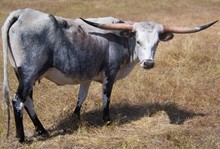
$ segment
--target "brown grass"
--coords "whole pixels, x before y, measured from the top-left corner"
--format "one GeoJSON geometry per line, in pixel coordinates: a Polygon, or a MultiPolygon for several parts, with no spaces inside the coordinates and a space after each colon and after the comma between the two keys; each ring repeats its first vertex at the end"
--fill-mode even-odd
{"type": "MultiPolygon", "coordinates": [[[[6,115],[4,102],[1,100],[0,117],[0,148],[123,148],[179,148],[183,149],[188,148],[220,148],[220,54],[220,23],[200,33],[187,35],[176,35],[172,41],[165,43],[160,43],[156,56],[156,67],[152,70],[148,71],[141,69],[138,65],[132,73],[125,79],[117,82],[114,86],[111,101],[111,113],[112,123],[108,126],[103,123],[101,119],[102,112],[101,89],[101,85],[96,83],[92,84],[88,97],[82,109],[82,120],[78,121],[76,117],[72,115],[76,103],[78,86],[69,86],[59,87],[48,81],[44,80],[35,86],[34,90],[35,108],[39,117],[46,128],[50,133],[50,137],[45,139],[34,135],[34,128],[26,113],[24,123],[26,136],[32,141],[28,144],[20,145],[15,138],[15,130],[14,121],[12,120],[10,137],[6,140],[6,115]]],[[[159,23],[181,25],[198,25],[219,19],[220,13],[220,1],[216,0],[187,0],[183,1],[165,0],[154,0],[156,1],[144,0],[135,1],[129,0],[120,0],[122,1],[110,0],[105,1],[97,0],[91,1],[87,0],[83,1],[77,0],[58,0],[52,1],[46,0],[34,1],[24,0],[20,1],[10,0],[0,0],[0,25],[1,27],[9,12],[19,8],[31,7],[52,14],[71,18],[88,17],[115,16],[122,19],[136,21],[153,20],[159,23]]],[[[10,71],[11,98],[15,92],[18,83],[11,68],[10,71]]],[[[2,61],[1,59],[0,70],[2,70],[2,61]]],[[[1,72],[0,82],[2,82],[2,74],[1,72]]]]}

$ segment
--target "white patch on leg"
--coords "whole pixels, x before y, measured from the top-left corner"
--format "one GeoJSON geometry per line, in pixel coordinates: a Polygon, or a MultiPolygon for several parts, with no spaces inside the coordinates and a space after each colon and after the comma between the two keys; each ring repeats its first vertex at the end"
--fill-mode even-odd
{"type": "Polygon", "coordinates": [[[17,111],[21,111],[22,115],[23,113],[24,103],[20,101],[22,100],[16,95],[15,95],[13,99],[15,105],[14,105],[17,111]]]}
{"type": "Polygon", "coordinates": [[[83,103],[88,94],[89,86],[90,86],[90,82],[86,83],[82,83],[81,82],[78,96],[78,100],[77,105],[79,107],[81,107],[81,106],[83,103]]]}
{"type": "Polygon", "coordinates": [[[106,89],[106,84],[108,83],[108,79],[105,75],[105,77],[103,81],[103,107],[106,107],[108,100],[109,100],[106,94],[104,93],[106,89]]]}

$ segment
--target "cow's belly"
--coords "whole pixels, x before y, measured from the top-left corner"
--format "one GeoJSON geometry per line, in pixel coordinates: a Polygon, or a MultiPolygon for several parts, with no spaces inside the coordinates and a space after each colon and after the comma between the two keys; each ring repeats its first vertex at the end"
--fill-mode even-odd
{"type": "Polygon", "coordinates": [[[102,83],[103,77],[102,78],[102,73],[101,71],[98,75],[91,79],[84,79],[84,80],[77,78],[68,77],[59,70],[55,68],[50,68],[49,70],[40,77],[40,79],[45,78],[57,84],[58,85],[68,85],[81,84],[83,82],[88,82],[93,80],[98,82],[102,83]]]}
{"type": "Polygon", "coordinates": [[[54,68],[50,68],[41,78],[45,78],[44,77],[49,80],[57,84],[57,85],[61,85],[74,84],[79,84],[84,81],[82,81],[82,80],[69,77],[68,77],[60,71],[58,69],[54,68]]]}
{"type": "MultiPolygon", "coordinates": [[[[80,84],[83,82],[88,82],[93,80],[94,81],[101,83],[103,83],[103,77],[104,72],[100,72],[95,76],[93,78],[87,79],[81,79],[72,77],[68,77],[59,70],[55,68],[51,68],[39,78],[39,80],[43,78],[45,78],[57,84],[57,85],[61,85],[80,84]]],[[[119,80],[125,77],[131,72],[135,65],[136,64],[131,64],[121,68],[118,72],[114,81],[119,80]]]]}

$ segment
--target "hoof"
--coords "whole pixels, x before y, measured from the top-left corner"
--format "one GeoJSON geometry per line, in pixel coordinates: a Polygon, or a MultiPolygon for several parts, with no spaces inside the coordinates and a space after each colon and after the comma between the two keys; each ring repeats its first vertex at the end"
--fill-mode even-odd
{"type": "Polygon", "coordinates": [[[16,134],[16,136],[15,137],[19,139],[17,140],[21,143],[25,143],[26,139],[25,141],[25,135],[23,134],[18,135],[20,134],[16,134]]]}
{"type": "Polygon", "coordinates": [[[103,121],[108,124],[111,122],[110,117],[108,116],[103,116],[103,121]]]}
{"type": "Polygon", "coordinates": [[[24,144],[26,142],[25,138],[18,138],[19,143],[24,144]]]}
{"type": "Polygon", "coordinates": [[[43,131],[37,132],[38,134],[39,135],[43,137],[49,137],[49,132],[45,130],[43,131]]]}
{"type": "Polygon", "coordinates": [[[41,136],[49,136],[49,132],[47,131],[42,127],[43,128],[38,128],[36,129],[36,133],[41,136]]]}
{"type": "Polygon", "coordinates": [[[32,140],[30,140],[25,139],[21,142],[20,140],[18,141],[22,144],[30,144],[34,141],[32,140]]]}
{"type": "Polygon", "coordinates": [[[77,116],[80,121],[80,110],[82,108],[78,106],[77,105],[74,111],[74,112],[77,116]]]}
{"type": "Polygon", "coordinates": [[[103,120],[105,123],[109,123],[110,121],[109,110],[110,109],[105,107],[103,111],[103,120]]]}

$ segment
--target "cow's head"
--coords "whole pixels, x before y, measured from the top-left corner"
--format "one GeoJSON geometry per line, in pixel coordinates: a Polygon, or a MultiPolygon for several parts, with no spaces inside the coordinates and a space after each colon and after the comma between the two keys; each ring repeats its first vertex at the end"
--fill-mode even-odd
{"type": "Polygon", "coordinates": [[[200,31],[205,29],[211,26],[217,22],[217,21],[201,26],[195,27],[180,27],[168,25],[163,25],[152,22],[146,22],[126,23],[106,24],[100,24],[88,21],[81,18],[86,23],[98,28],[112,30],[125,30],[130,32],[134,32],[136,41],[135,48],[135,53],[139,59],[140,63],[141,66],[146,69],[150,69],[154,67],[154,58],[157,46],[160,40],[161,41],[167,41],[173,38],[174,37],[173,33],[177,33],[181,34],[188,33],[192,33],[200,31]]]}
{"type": "MultiPolygon", "coordinates": [[[[138,23],[134,23],[132,26],[132,32],[136,33],[135,34],[136,43],[135,47],[135,51],[139,59],[141,67],[145,68],[146,69],[150,69],[154,67],[154,58],[157,46],[160,40],[160,34],[162,34],[163,30],[163,26],[152,22],[140,22],[138,23]]],[[[172,38],[172,37],[168,39],[166,40],[168,40],[172,38]]]]}

